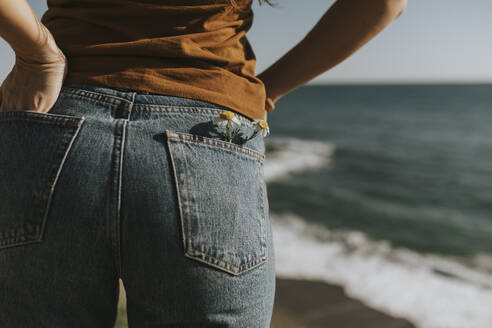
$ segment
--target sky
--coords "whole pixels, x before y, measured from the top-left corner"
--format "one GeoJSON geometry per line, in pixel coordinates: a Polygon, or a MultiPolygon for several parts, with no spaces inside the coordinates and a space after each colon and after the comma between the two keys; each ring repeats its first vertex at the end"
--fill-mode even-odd
{"type": "MultiPolygon", "coordinates": [[[[340,64],[315,78],[308,84],[385,83],[455,83],[492,82],[492,41],[492,1],[488,0],[407,0],[407,8],[403,15],[356,53],[340,64]]],[[[333,0],[272,0],[279,5],[271,9],[267,4],[260,5],[254,0],[253,10],[254,14],[253,25],[247,35],[257,58],[256,74],[260,73],[290,49],[304,37],[333,3],[333,0]]],[[[0,82],[4,79],[14,64],[14,54],[5,41],[0,38],[0,82]]],[[[28,0],[40,18],[47,8],[45,0],[28,0]]]]}

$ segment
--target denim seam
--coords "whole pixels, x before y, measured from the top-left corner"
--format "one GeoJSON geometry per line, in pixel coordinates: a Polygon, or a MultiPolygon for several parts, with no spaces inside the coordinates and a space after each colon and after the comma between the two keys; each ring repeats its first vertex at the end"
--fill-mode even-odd
{"type": "Polygon", "coordinates": [[[127,120],[123,121],[120,149],[119,169],[118,184],[118,188],[117,211],[117,218],[116,225],[117,227],[116,232],[118,241],[117,250],[117,254],[119,266],[120,277],[123,277],[122,267],[121,250],[120,224],[121,216],[121,200],[122,178],[123,160],[126,132],[127,120]]]}
{"type": "Polygon", "coordinates": [[[60,175],[69,153],[75,140],[79,133],[81,129],[83,123],[85,119],[82,119],[77,126],[76,130],[73,134],[66,149],[61,162],[59,166],[52,185],[50,188],[50,192],[48,196],[47,206],[43,220],[43,222],[41,227],[41,231],[40,240],[42,235],[45,228],[48,213],[51,206],[52,197],[54,193],[55,187],[58,181],[59,175],[60,175]]]}
{"type": "Polygon", "coordinates": [[[121,139],[120,147],[119,170],[118,182],[117,215],[116,225],[117,247],[117,257],[119,268],[120,277],[123,277],[123,269],[121,251],[121,201],[122,179],[124,153],[126,142],[126,134],[127,130],[128,120],[131,116],[133,106],[136,93],[137,92],[133,92],[131,96],[132,98],[128,108],[128,114],[127,119],[123,120],[121,139]]]}
{"type": "MultiPolygon", "coordinates": [[[[189,178],[188,171],[188,164],[186,160],[186,157],[184,153],[183,145],[179,145],[179,149],[181,150],[182,156],[184,162],[185,172],[184,178],[183,178],[185,190],[188,198],[188,204],[186,207],[188,218],[191,216],[190,209],[190,205],[189,205],[191,201],[190,196],[189,187],[188,176],[189,178]]],[[[193,246],[191,220],[188,220],[188,236],[187,240],[188,248],[194,249],[193,246]]],[[[183,221],[184,219],[182,216],[181,220],[183,221]]],[[[186,252],[188,253],[188,249],[186,252]]]]}
{"type": "MultiPolygon", "coordinates": [[[[56,117],[46,116],[42,114],[38,117],[28,116],[25,114],[18,114],[15,112],[9,112],[9,114],[2,115],[0,111],[0,121],[14,120],[37,121],[44,123],[64,125],[68,124],[72,124],[76,126],[85,117],[56,117]]],[[[32,112],[28,112],[19,110],[19,112],[26,113],[34,113],[32,112]]],[[[52,115],[58,115],[56,114],[49,114],[52,115]]]]}
{"type": "MultiPolygon", "coordinates": [[[[222,262],[227,264],[233,267],[238,268],[242,268],[246,267],[251,263],[260,261],[264,261],[264,258],[262,257],[257,257],[250,261],[242,264],[241,265],[237,265],[216,257],[210,254],[194,248],[192,247],[191,247],[193,250],[197,252],[207,256],[211,258],[215,259],[219,262],[222,262]]],[[[263,256],[264,256],[264,254],[260,255],[263,256]]]]}
{"type": "MultiPolygon", "coordinates": [[[[249,264],[250,263],[258,260],[258,258],[252,260],[239,266],[224,260],[216,258],[210,254],[204,252],[197,249],[193,247],[193,241],[192,237],[193,237],[191,221],[190,218],[188,221],[188,232],[187,236],[188,244],[188,248],[194,251],[202,254],[211,258],[215,259],[219,262],[224,263],[236,268],[240,268],[249,264]]],[[[189,204],[190,200],[190,195],[189,186],[190,184],[187,178],[188,176],[188,164],[186,160],[186,155],[185,157],[183,146],[179,145],[179,149],[181,150],[182,156],[184,163],[185,173],[183,181],[189,204]]],[[[190,207],[188,204],[187,208],[187,212],[188,218],[192,217],[191,216],[190,207]]],[[[196,256],[186,251],[189,256],[196,258],[196,256]]],[[[199,211],[195,211],[198,219],[200,217],[198,215],[199,211]]],[[[182,225],[183,223],[183,217],[181,217],[182,225]]],[[[207,261],[206,263],[211,263],[207,261]]]]}
{"type": "Polygon", "coordinates": [[[196,252],[208,257],[215,259],[219,262],[227,264],[233,267],[238,269],[238,271],[232,271],[218,264],[216,264],[191,254],[187,253],[186,255],[191,258],[200,260],[202,262],[215,267],[234,274],[240,274],[261,264],[267,262],[266,258],[262,257],[258,257],[248,262],[244,263],[240,265],[236,265],[221,259],[219,259],[209,254],[199,250],[192,248],[196,252]],[[251,265],[249,264],[254,263],[251,265]]]}
{"type": "Polygon", "coordinates": [[[261,218],[260,216],[261,222],[260,221],[261,227],[261,231],[262,229],[261,236],[263,245],[263,251],[264,251],[262,255],[266,262],[268,252],[266,240],[267,239],[266,232],[266,219],[264,199],[264,192],[262,176],[263,163],[260,163],[260,165],[258,168],[258,176],[257,178],[259,182],[260,186],[260,198],[261,218]]]}
{"type": "Polygon", "coordinates": [[[111,205],[114,211],[108,217],[108,225],[109,241],[114,253],[114,263],[117,273],[121,278],[121,263],[119,251],[119,230],[120,208],[120,198],[121,182],[120,178],[121,174],[121,162],[125,132],[126,120],[117,119],[114,128],[115,132],[111,160],[111,195],[110,193],[111,205]]]}
{"type": "MultiPolygon", "coordinates": [[[[211,107],[192,106],[168,105],[160,105],[144,104],[138,103],[134,106],[139,109],[135,109],[135,111],[150,112],[156,112],[164,114],[171,114],[182,113],[186,114],[190,113],[202,115],[215,115],[219,114],[223,111],[229,109],[223,109],[211,107]],[[165,109],[169,109],[176,110],[173,112],[167,111],[163,111],[152,109],[146,109],[145,107],[155,107],[165,109]],[[195,112],[190,111],[195,109],[195,112]],[[143,107],[145,108],[138,108],[138,107],[143,107]],[[188,111],[182,111],[186,109],[188,111]]],[[[253,126],[254,124],[253,120],[247,117],[242,114],[236,112],[235,115],[242,121],[249,124],[249,125],[253,126]]]]}
{"type": "Polygon", "coordinates": [[[68,87],[64,86],[60,94],[68,94],[76,96],[78,96],[90,99],[95,99],[100,101],[111,102],[116,102],[116,100],[123,101],[129,103],[133,102],[131,100],[124,98],[95,91],[91,91],[82,89],[68,87]]]}
{"type": "MultiPolygon", "coordinates": [[[[122,101],[129,103],[131,103],[134,101],[128,99],[112,95],[101,93],[95,91],[91,91],[80,89],[68,87],[64,87],[60,95],[64,95],[62,94],[95,100],[99,102],[103,102],[109,105],[117,104],[117,100],[122,101]]],[[[174,109],[191,109],[206,110],[220,112],[231,109],[225,108],[219,108],[202,106],[198,105],[194,106],[166,105],[151,104],[139,103],[135,103],[135,107],[140,107],[138,106],[147,107],[167,108],[174,109]]],[[[254,125],[254,120],[240,113],[236,112],[235,113],[240,120],[251,125],[254,125]]],[[[137,109],[134,111],[140,111],[161,112],[153,109],[147,109],[143,108],[141,109],[137,109]]],[[[214,112],[209,114],[215,114],[214,112]]]]}
{"type": "Polygon", "coordinates": [[[130,120],[132,116],[132,111],[133,113],[135,105],[134,101],[137,93],[136,92],[132,92],[131,99],[132,99],[130,105],[129,103],[128,111],[128,115],[127,120],[130,120]]]}
{"type": "MultiPolygon", "coordinates": [[[[188,257],[206,264],[224,271],[237,276],[242,274],[257,267],[266,262],[266,260],[262,260],[255,264],[238,271],[233,271],[229,269],[214,263],[212,263],[199,257],[186,254],[184,255],[188,257]]],[[[206,255],[207,257],[207,254],[203,254],[206,255]]]]}
{"type": "Polygon", "coordinates": [[[75,94],[65,94],[69,99],[73,99],[86,101],[90,101],[98,104],[112,106],[116,106],[120,105],[120,102],[114,101],[107,101],[103,99],[97,99],[92,97],[88,97],[82,96],[75,94]]]}
{"type": "Polygon", "coordinates": [[[63,156],[57,168],[53,181],[50,185],[48,196],[45,200],[43,199],[39,199],[47,202],[44,206],[44,210],[40,212],[42,219],[41,226],[38,233],[39,235],[38,239],[19,242],[19,239],[25,238],[25,234],[13,237],[11,242],[6,241],[0,241],[0,249],[18,246],[32,243],[37,242],[41,242],[43,239],[43,234],[45,227],[49,210],[51,206],[51,202],[58,179],[63,167],[69,152],[70,152],[72,145],[80,130],[83,122],[84,122],[84,118],[81,118],[76,125],[75,124],[76,129],[73,133],[68,131],[64,132],[64,136],[70,136],[69,141],[64,151],[63,156]]]}
{"type": "MultiPolygon", "coordinates": [[[[263,251],[261,255],[248,262],[237,265],[214,256],[208,253],[199,250],[193,247],[191,219],[188,220],[188,233],[185,235],[183,212],[181,206],[181,198],[179,190],[179,184],[177,178],[175,164],[174,160],[172,156],[172,150],[171,153],[171,161],[172,161],[178,198],[178,202],[180,210],[180,217],[183,239],[185,247],[185,254],[189,257],[195,259],[199,259],[203,262],[234,274],[242,273],[248,269],[251,263],[254,263],[253,267],[266,261],[265,254],[265,248],[262,246],[263,251]],[[224,267],[210,262],[204,259],[201,259],[195,255],[188,253],[190,249],[198,253],[216,260],[217,262],[226,264],[238,269],[239,272],[231,271],[224,267]]],[[[183,144],[178,142],[178,147],[182,154],[185,172],[183,180],[183,184],[188,200],[188,204],[190,202],[189,182],[187,178],[188,176],[188,166],[184,152],[183,144]]],[[[264,243],[264,232],[263,223],[264,219],[263,198],[263,194],[260,190],[261,223],[260,226],[262,244],[264,243]]],[[[191,218],[190,206],[189,204],[186,207],[188,218],[191,218]]],[[[180,142],[180,140],[176,138],[172,138],[168,136],[168,145],[170,138],[180,142]]],[[[198,210],[197,215],[198,217],[198,210]]]]}
{"type": "MultiPolygon", "coordinates": [[[[186,246],[187,239],[186,239],[184,226],[183,219],[183,208],[182,201],[180,195],[180,190],[179,183],[177,175],[176,165],[174,159],[173,152],[171,151],[171,147],[169,137],[167,141],[171,162],[174,175],[174,178],[177,195],[178,205],[181,224],[182,236],[183,246],[186,252],[186,246]]],[[[167,130],[166,133],[167,135],[167,130]]]]}
{"type": "MultiPolygon", "coordinates": [[[[58,125],[65,126],[68,125],[64,122],[58,122],[54,121],[50,122],[51,121],[45,121],[37,119],[25,118],[19,118],[19,120],[26,121],[37,121],[41,123],[53,124],[58,125]]],[[[0,119],[0,122],[10,120],[15,120],[15,118],[11,118],[13,119],[0,119]]],[[[76,127],[76,124],[75,125],[76,127]]]]}
{"type": "Polygon", "coordinates": [[[227,141],[219,140],[202,136],[197,137],[204,138],[201,140],[197,140],[193,138],[198,136],[181,132],[174,131],[173,133],[178,134],[178,136],[169,135],[169,138],[185,142],[191,142],[200,145],[207,146],[211,148],[219,148],[230,151],[230,152],[241,155],[241,154],[253,159],[263,162],[266,156],[252,149],[246,147],[242,147],[238,145],[233,143],[229,144],[227,141]]]}

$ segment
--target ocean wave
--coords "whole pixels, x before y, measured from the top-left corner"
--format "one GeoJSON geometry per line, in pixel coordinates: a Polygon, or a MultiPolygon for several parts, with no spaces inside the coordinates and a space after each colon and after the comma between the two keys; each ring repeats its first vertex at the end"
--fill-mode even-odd
{"type": "Polygon", "coordinates": [[[264,173],[266,181],[270,181],[284,177],[291,173],[315,169],[326,166],[329,162],[335,150],[335,146],[330,143],[318,141],[304,140],[288,137],[269,137],[265,139],[266,153],[266,160],[264,169],[264,173]]]}
{"type": "Polygon", "coordinates": [[[422,254],[403,248],[395,248],[389,242],[372,240],[361,232],[355,231],[330,230],[323,226],[307,222],[299,216],[290,213],[282,214],[271,212],[270,216],[274,236],[277,276],[302,279],[321,280],[342,285],[349,296],[358,299],[375,308],[393,315],[407,318],[421,328],[492,328],[492,257],[485,254],[478,254],[471,259],[446,256],[422,254]]]}

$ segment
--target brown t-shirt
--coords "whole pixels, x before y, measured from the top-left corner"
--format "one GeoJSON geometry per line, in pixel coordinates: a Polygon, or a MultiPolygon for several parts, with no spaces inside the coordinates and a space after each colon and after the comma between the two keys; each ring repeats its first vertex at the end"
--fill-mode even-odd
{"type": "Polygon", "coordinates": [[[255,76],[256,57],[245,35],[253,21],[252,0],[245,0],[242,10],[235,9],[224,0],[48,0],[48,9],[40,19],[52,33],[59,47],[67,57],[69,65],[66,83],[83,83],[145,91],[153,93],[203,100],[225,106],[253,119],[264,119],[266,94],[263,82],[255,76]]]}

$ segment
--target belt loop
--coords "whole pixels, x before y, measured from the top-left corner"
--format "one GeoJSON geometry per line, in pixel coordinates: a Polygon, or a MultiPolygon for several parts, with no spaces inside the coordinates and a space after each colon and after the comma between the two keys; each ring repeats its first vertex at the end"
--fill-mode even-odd
{"type": "Polygon", "coordinates": [[[129,120],[131,116],[130,116],[133,106],[135,98],[137,92],[132,91],[130,94],[130,101],[122,101],[115,110],[115,118],[118,119],[122,119],[129,120]]]}
{"type": "Polygon", "coordinates": [[[127,120],[131,120],[132,111],[135,100],[137,93],[138,92],[132,92],[131,99],[131,103],[129,104],[127,120]]]}

